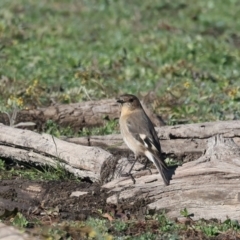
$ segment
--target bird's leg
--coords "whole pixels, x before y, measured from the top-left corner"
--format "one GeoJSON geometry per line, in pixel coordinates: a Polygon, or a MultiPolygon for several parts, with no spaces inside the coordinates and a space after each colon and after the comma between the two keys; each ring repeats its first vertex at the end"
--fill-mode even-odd
{"type": "Polygon", "coordinates": [[[149,161],[150,160],[146,159],[145,163],[142,169],[143,170],[145,170],[147,168],[149,161]]]}
{"type": "Polygon", "coordinates": [[[134,184],[136,183],[136,181],[131,173],[132,170],[134,166],[138,159],[138,156],[135,156],[135,159],[131,167],[130,166],[130,171],[129,169],[128,173],[121,175],[124,176],[130,176],[134,184]]]}
{"type": "Polygon", "coordinates": [[[134,185],[136,182],[136,181],[132,174],[131,173],[132,170],[134,166],[138,159],[138,156],[135,156],[135,159],[128,173],[128,174],[131,178],[133,182],[134,185]]]}
{"type": "Polygon", "coordinates": [[[139,170],[143,170],[148,169],[150,173],[151,175],[152,173],[152,172],[150,168],[149,167],[147,168],[149,161],[146,157],[146,160],[144,166],[139,170]]]}
{"type": "Polygon", "coordinates": [[[130,173],[129,175],[131,178],[133,182],[134,185],[136,183],[136,181],[132,174],[130,173]]]}
{"type": "Polygon", "coordinates": [[[131,174],[131,172],[134,166],[138,159],[138,156],[135,156],[135,159],[128,173],[129,174],[131,174]]]}

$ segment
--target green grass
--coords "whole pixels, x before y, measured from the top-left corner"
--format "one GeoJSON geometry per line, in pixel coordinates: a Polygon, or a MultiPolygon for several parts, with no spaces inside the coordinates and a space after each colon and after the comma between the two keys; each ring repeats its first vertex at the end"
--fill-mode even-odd
{"type": "Polygon", "coordinates": [[[22,179],[46,181],[55,180],[65,180],[80,181],[72,174],[71,174],[60,165],[60,164],[55,168],[48,166],[36,166],[35,169],[32,165],[24,163],[18,164],[12,163],[11,165],[6,163],[4,160],[0,159],[0,180],[9,179],[22,179]]]}
{"type": "Polygon", "coordinates": [[[160,1],[148,0],[143,2],[120,0],[116,1],[108,0],[88,1],[44,0],[40,2],[35,0],[1,0],[0,5],[0,73],[1,78],[0,103],[3,109],[10,97],[23,100],[22,107],[49,105],[52,99],[57,102],[67,103],[113,96],[126,92],[143,95],[154,90],[157,97],[153,104],[154,110],[161,115],[171,124],[183,121],[188,122],[195,122],[228,119],[239,119],[240,115],[239,105],[240,95],[239,83],[240,37],[240,22],[237,17],[240,10],[240,4],[235,0],[228,0],[219,2],[199,0],[193,2],[189,0],[174,1],[164,0],[160,1]]]}
{"type": "Polygon", "coordinates": [[[51,120],[48,120],[45,127],[45,132],[59,138],[60,136],[75,137],[89,136],[96,135],[104,135],[116,133],[118,132],[118,124],[117,122],[113,120],[105,121],[104,125],[101,127],[95,127],[89,128],[85,127],[78,132],[74,131],[70,126],[68,127],[61,127],[57,124],[51,120]]]}
{"type": "MultiPolygon", "coordinates": [[[[161,236],[165,239],[171,239],[173,240],[182,239],[183,232],[198,232],[198,235],[196,235],[196,239],[200,239],[200,236],[213,237],[217,236],[224,233],[228,231],[232,231],[238,234],[240,230],[240,226],[238,222],[228,219],[223,222],[214,220],[204,221],[206,220],[192,221],[187,224],[183,224],[170,220],[163,214],[157,214],[153,216],[147,216],[145,220],[140,221],[134,220],[115,220],[111,222],[106,220],[102,219],[89,218],[86,224],[91,227],[91,231],[94,231],[98,238],[96,239],[107,239],[102,236],[106,236],[108,232],[113,233],[114,239],[133,239],[137,240],[144,239],[159,239],[159,236],[161,236]]],[[[187,234],[184,236],[187,237],[187,234]]]]}
{"type": "MultiPolygon", "coordinates": [[[[207,221],[203,220],[195,221],[191,221],[187,224],[179,223],[170,220],[163,214],[157,214],[144,220],[126,220],[116,219],[111,221],[101,218],[91,218],[90,216],[86,222],[78,221],[70,221],[59,224],[52,223],[51,227],[47,226],[43,226],[38,222],[38,227],[35,233],[39,230],[40,235],[50,239],[61,239],[68,236],[68,239],[75,239],[76,235],[82,239],[115,240],[146,240],[144,239],[157,240],[160,236],[164,239],[178,240],[183,239],[217,239],[215,237],[219,237],[218,239],[226,239],[234,234],[234,236],[238,237],[240,232],[239,222],[228,219],[223,222],[212,220],[207,221]]],[[[29,223],[27,219],[21,214],[17,213],[13,220],[14,225],[23,230],[29,223]]]]}

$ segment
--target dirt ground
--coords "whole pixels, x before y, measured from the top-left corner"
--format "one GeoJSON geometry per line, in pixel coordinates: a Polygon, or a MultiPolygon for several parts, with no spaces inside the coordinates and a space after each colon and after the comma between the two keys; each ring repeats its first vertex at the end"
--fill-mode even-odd
{"type": "Polygon", "coordinates": [[[2,180],[0,183],[0,217],[10,220],[17,212],[21,212],[27,219],[30,223],[28,228],[34,228],[34,221],[39,220],[43,225],[48,225],[54,222],[73,221],[85,221],[87,218],[92,217],[104,218],[102,213],[109,213],[115,218],[120,218],[126,220],[132,218],[137,219],[143,216],[146,203],[141,200],[135,205],[126,202],[115,206],[106,204],[106,200],[108,196],[105,190],[102,190],[100,185],[95,183],[70,181],[51,181],[47,182],[39,181],[34,181],[19,179],[13,180],[2,180]],[[76,197],[77,196],[70,197],[71,194],[79,191],[88,194],[76,197]]]}
{"type": "Polygon", "coordinates": [[[92,184],[87,182],[53,181],[46,182],[40,181],[34,181],[18,179],[13,180],[4,180],[0,182],[0,210],[4,212],[4,209],[12,210],[17,207],[19,212],[26,213],[30,218],[33,216],[44,215],[43,212],[49,209],[57,209],[53,215],[58,216],[59,219],[80,220],[84,220],[89,216],[96,216],[96,210],[102,209],[104,211],[106,207],[106,200],[107,194],[103,191],[100,190],[100,186],[97,184],[92,184]],[[71,193],[76,191],[86,192],[90,193],[79,197],[70,197],[71,193]]]}
{"type": "MultiPolygon", "coordinates": [[[[107,213],[115,219],[121,219],[126,221],[135,219],[135,223],[129,229],[125,230],[126,235],[134,235],[142,233],[150,229],[155,232],[158,226],[153,220],[147,224],[144,222],[146,211],[146,206],[147,202],[144,200],[139,200],[136,204],[132,205],[131,202],[123,202],[116,206],[106,204],[106,200],[109,194],[104,190],[102,190],[100,185],[95,183],[70,181],[54,181],[44,182],[19,179],[14,179],[10,180],[2,180],[0,183],[0,216],[6,219],[5,223],[9,223],[11,218],[16,212],[20,212],[26,217],[29,222],[28,227],[30,232],[34,232],[36,227],[35,228],[36,219],[46,226],[55,223],[60,223],[73,220],[74,221],[83,221],[90,217],[104,218],[103,214],[107,213]],[[70,197],[71,194],[76,191],[87,192],[87,194],[77,197],[70,197]]],[[[199,231],[189,229],[180,233],[183,239],[209,239],[209,238],[199,231]]],[[[81,239],[78,232],[66,227],[65,230],[72,239],[81,239]]],[[[229,233],[225,233],[211,239],[240,239],[236,236],[233,236],[229,233]]],[[[114,236],[114,229],[109,227],[108,231],[114,236]]]]}

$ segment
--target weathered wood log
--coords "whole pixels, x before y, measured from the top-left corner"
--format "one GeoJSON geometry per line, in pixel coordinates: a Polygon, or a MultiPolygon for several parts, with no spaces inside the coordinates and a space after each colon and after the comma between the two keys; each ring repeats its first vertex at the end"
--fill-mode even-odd
{"type": "MultiPolygon", "coordinates": [[[[14,128],[0,124],[0,158],[7,159],[12,159],[21,162],[25,162],[40,165],[48,165],[56,168],[60,166],[64,168],[78,177],[83,178],[87,178],[94,182],[97,181],[105,182],[117,177],[121,174],[123,166],[128,170],[132,164],[126,158],[116,157],[110,153],[98,147],[83,146],[61,140],[48,134],[39,134],[33,131],[14,128]]],[[[135,169],[142,167],[142,166],[139,162],[135,169]]]]}
{"type": "Polygon", "coordinates": [[[113,156],[109,153],[97,147],[88,147],[66,142],[47,134],[40,134],[27,130],[23,130],[10,127],[0,124],[0,157],[13,159],[22,162],[28,162],[38,164],[50,165],[54,167],[62,166],[77,176],[83,178],[89,178],[93,181],[101,180],[101,168],[105,161],[114,160],[113,156]]]}
{"type": "MultiPolygon", "coordinates": [[[[105,100],[82,102],[82,103],[65,104],[57,105],[50,106],[46,108],[42,108],[27,110],[22,110],[18,112],[14,112],[13,122],[16,124],[27,122],[30,123],[35,123],[37,129],[42,130],[44,129],[44,126],[47,120],[52,120],[62,127],[65,127],[69,126],[74,129],[80,129],[84,127],[90,127],[101,126],[105,124],[106,120],[114,120],[119,118],[120,110],[119,106],[115,99],[105,99],[105,100]]],[[[145,104],[142,104],[145,110],[153,122],[157,126],[161,126],[164,124],[161,118],[154,114],[149,110],[145,104]]],[[[10,125],[8,115],[5,113],[0,113],[0,122],[6,125],[10,125]]],[[[34,129],[31,125],[29,129],[34,129]]],[[[28,126],[23,126],[26,128],[28,126]]]]}
{"type": "MultiPolygon", "coordinates": [[[[157,133],[161,143],[162,151],[165,155],[170,156],[176,159],[179,159],[184,162],[192,161],[199,158],[203,154],[206,149],[207,145],[207,139],[212,136],[220,134],[225,138],[229,138],[233,139],[236,143],[240,145],[240,121],[221,121],[217,122],[209,122],[205,123],[191,124],[171,126],[163,126],[159,128],[156,128],[157,133]]],[[[109,151],[129,151],[120,134],[112,134],[114,135],[98,136],[93,136],[77,138],[69,138],[64,140],[78,144],[89,146],[96,146],[100,147],[109,151]]]]}
{"type": "Polygon", "coordinates": [[[108,198],[107,202],[114,204],[120,202],[124,199],[132,200],[133,204],[136,199],[143,198],[153,200],[147,207],[153,209],[164,210],[168,216],[174,218],[180,216],[180,210],[187,208],[189,214],[193,214],[193,219],[198,219],[203,218],[207,219],[214,218],[224,220],[228,217],[232,219],[239,219],[240,209],[240,147],[234,143],[233,139],[226,139],[221,135],[216,135],[208,140],[207,147],[205,154],[197,160],[192,162],[187,163],[177,169],[169,186],[165,187],[159,174],[155,174],[139,177],[135,176],[136,184],[134,185],[130,179],[116,179],[102,186],[110,191],[108,192],[113,192],[112,196],[108,198]]]}
{"type": "MultiPolygon", "coordinates": [[[[80,144],[90,146],[90,148],[86,148],[83,146],[79,146],[62,141],[46,134],[41,135],[30,131],[16,129],[1,125],[2,133],[0,136],[0,142],[3,142],[0,146],[2,157],[7,157],[16,159],[41,163],[47,163],[51,164],[58,163],[60,158],[63,165],[67,167],[72,172],[81,177],[89,177],[92,179],[99,180],[101,175],[100,170],[101,168],[106,174],[106,163],[110,166],[111,164],[105,159],[115,159],[109,152],[118,150],[129,151],[122,139],[120,135],[98,136],[73,139],[68,139],[69,141],[80,144]],[[106,149],[107,152],[94,146],[99,146],[106,149]],[[91,163],[94,167],[92,168],[88,168],[91,163]],[[88,154],[89,151],[95,154],[91,155],[88,154]],[[102,151],[101,154],[97,154],[98,151],[102,151]],[[97,166],[93,161],[97,161],[97,166]],[[15,145],[15,149],[11,147],[15,145]],[[96,159],[101,157],[101,160],[96,159]]],[[[240,121],[229,121],[227,122],[205,123],[174,126],[167,126],[156,129],[161,142],[163,153],[185,161],[197,159],[202,155],[206,148],[206,141],[210,136],[218,134],[223,134],[224,137],[233,138],[237,144],[239,141],[239,131],[240,121]]],[[[113,176],[116,174],[108,172],[108,174],[113,176]]]]}
{"type": "Polygon", "coordinates": [[[8,226],[2,223],[0,223],[0,240],[28,240],[32,239],[33,240],[38,238],[36,238],[28,235],[18,230],[11,226],[8,226]]]}

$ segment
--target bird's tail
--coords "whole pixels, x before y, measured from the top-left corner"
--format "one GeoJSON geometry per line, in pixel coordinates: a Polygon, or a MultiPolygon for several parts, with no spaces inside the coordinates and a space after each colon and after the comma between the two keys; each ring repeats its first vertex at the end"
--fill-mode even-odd
{"type": "Polygon", "coordinates": [[[159,156],[156,154],[153,155],[153,154],[149,152],[146,154],[149,159],[154,163],[162,177],[165,184],[165,185],[169,185],[170,183],[170,178],[168,168],[166,164],[162,158],[163,157],[159,156]]]}

